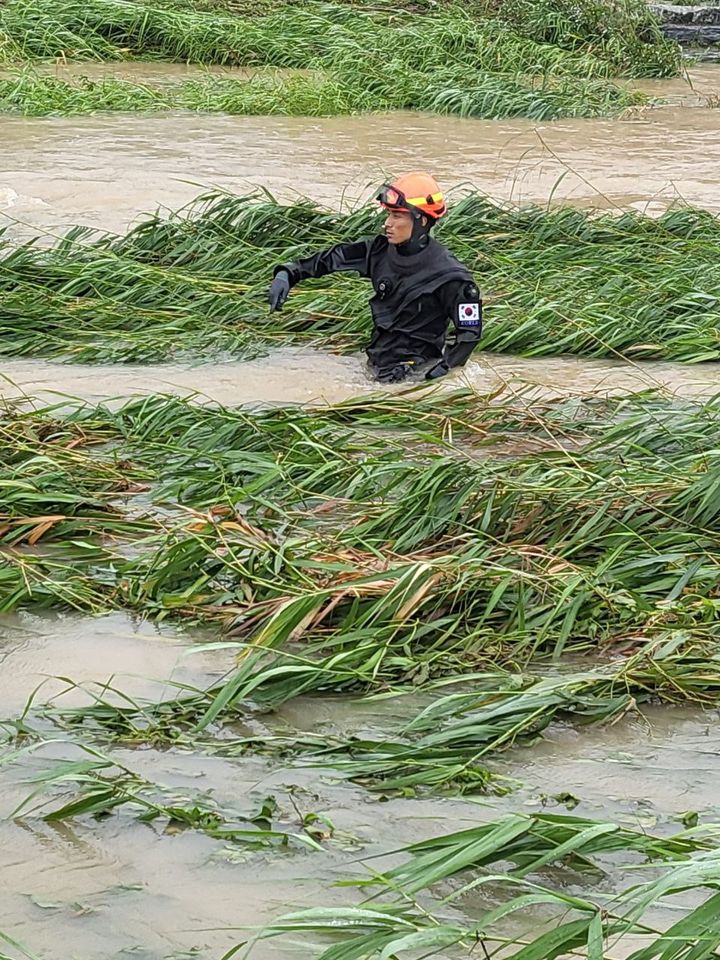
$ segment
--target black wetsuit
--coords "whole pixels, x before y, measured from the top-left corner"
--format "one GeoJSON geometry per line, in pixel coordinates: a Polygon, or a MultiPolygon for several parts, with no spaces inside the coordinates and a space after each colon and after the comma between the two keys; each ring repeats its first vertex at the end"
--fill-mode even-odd
{"type": "Polygon", "coordinates": [[[382,235],[352,243],[342,243],[314,255],[275,267],[275,274],[282,270],[288,273],[291,284],[337,272],[353,272],[371,280],[374,290],[370,303],[374,329],[366,352],[370,366],[377,375],[402,363],[433,365],[438,375],[450,368],[464,365],[480,338],[482,329],[482,300],[471,274],[443,245],[430,238],[420,252],[404,255],[382,235]],[[450,320],[454,323],[454,337],[446,343],[450,320]]]}

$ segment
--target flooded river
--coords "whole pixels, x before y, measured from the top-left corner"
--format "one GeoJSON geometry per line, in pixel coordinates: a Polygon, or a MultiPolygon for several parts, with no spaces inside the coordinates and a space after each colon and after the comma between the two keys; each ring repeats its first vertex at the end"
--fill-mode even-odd
{"type": "MultiPolygon", "coordinates": [[[[381,386],[369,379],[361,356],[340,356],[321,350],[283,348],[274,350],[269,356],[254,361],[188,366],[169,364],[141,366],[64,364],[32,360],[0,360],[0,397],[13,399],[28,397],[47,404],[71,396],[93,401],[156,393],[169,393],[227,405],[322,404],[339,402],[361,394],[404,391],[407,385],[381,386]]],[[[549,358],[522,358],[478,352],[465,366],[434,385],[444,390],[469,386],[480,395],[505,387],[507,394],[541,397],[607,395],[654,388],[682,397],[710,397],[720,392],[720,365],[713,363],[693,365],[665,362],[596,361],[571,357],[549,358]]]]}
{"type": "MultiPolygon", "coordinates": [[[[193,831],[169,832],[120,812],[105,820],[85,816],[66,823],[46,823],[36,814],[6,819],[33,788],[21,779],[71,748],[53,744],[22,767],[0,767],[0,931],[23,942],[40,960],[141,960],[220,959],[246,932],[228,929],[258,925],[296,907],[358,902],[356,894],[332,886],[333,881],[364,871],[355,860],[427,836],[460,829],[510,810],[535,810],[559,792],[571,792],[579,799],[576,813],[667,833],[677,814],[693,809],[709,819],[717,816],[720,757],[712,742],[718,716],[685,709],[652,710],[608,728],[553,729],[544,741],[498,760],[500,771],[522,782],[520,791],[500,800],[392,799],[382,804],[365,790],[319,773],[254,757],[232,760],[183,749],[112,749],[113,757],[144,777],[186,795],[206,791],[219,803],[247,816],[269,795],[277,798],[279,827],[300,834],[302,814],[321,813],[334,823],[334,836],[316,853],[293,841],[287,849],[257,850],[228,844],[193,831]]],[[[497,199],[571,202],[585,206],[660,211],[679,199],[720,212],[720,110],[720,67],[697,67],[686,80],[641,85],[668,104],[634,111],[622,119],[549,123],[475,121],[414,114],[317,120],[189,115],[88,117],[76,119],[2,119],[0,207],[13,231],[60,230],[74,222],[120,231],[144,211],[177,207],[211,186],[242,192],[262,184],[283,199],[305,194],[333,206],[362,198],[387,172],[427,166],[446,184],[470,183],[497,199]]],[[[192,650],[219,637],[211,630],[195,633],[149,626],[119,615],[95,618],[29,614],[0,617],[0,717],[15,717],[39,683],[41,700],[65,688],[63,677],[82,682],[115,680],[135,696],[165,696],[171,680],[203,687],[233,662],[229,650],[192,650]]],[[[195,366],[84,366],[28,360],[0,361],[0,396],[51,401],[65,395],[93,400],[166,391],[229,404],[328,403],[375,391],[358,357],[339,357],[324,351],[282,349],[254,362],[195,366]]],[[[498,388],[537,395],[608,393],[656,387],[680,396],[709,396],[720,390],[720,366],[519,358],[480,354],[440,388],[469,385],[481,394],[498,388]]],[[[305,729],[383,736],[400,707],[391,702],[356,705],[328,699],[289,704],[272,717],[257,717],[254,729],[305,729]]],[[[158,82],[158,67],[115,65],[84,71],[158,82]]],[[[274,942],[256,949],[257,960],[308,954],[274,942]]],[[[188,75],[186,67],[161,68],[168,81],[188,75]]],[[[23,953],[2,945],[0,952],[18,960],[23,953]]]]}
{"type": "Polygon", "coordinates": [[[183,114],[156,116],[95,116],[67,119],[2,118],[3,149],[0,155],[0,212],[32,227],[59,229],[76,222],[119,231],[140,214],[160,206],[175,208],[193,199],[203,188],[218,187],[241,193],[262,185],[286,200],[302,194],[335,206],[363,198],[390,172],[427,167],[446,185],[472,184],[494,198],[546,202],[549,196],[589,206],[634,208],[656,212],[679,200],[720,211],[717,172],[720,167],[720,111],[707,106],[688,106],[720,95],[720,66],[695,67],[688,79],[649,84],[651,94],[669,98],[669,106],[639,109],[617,120],[577,120],[538,124],[528,121],[482,121],[410,114],[314,119],[271,117],[238,117],[183,114]]]}
{"type": "MultiPolygon", "coordinates": [[[[615,820],[637,829],[666,833],[677,814],[693,809],[705,820],[717,816],[720,758],[712,743],[718,715],[687,709],[652,709],[613,727],[574,730],[557,726],[542,743],[513,751],[495,764],[500,772],[522,781],[521,789],[507,797],[470,800],[423,798],[379,800],[361,788],[315,771],[251,756],[236,760],[206,755],[202,751],[111,748],[108,752],[128,769],[185,797],[208,791],[223,808],[250,815],[268,796],[276,800],[275,828],[301,833],[300,816],[313,812],[329,818],[335,831],[316,852],[295,841],[286,849],[262,850],[212,839],[193,831],[169,831],[119,812],[104,820],[84,817],[61,823],[44,823],[36,814],[4,819],[32,790],[21,780],[62,756],[80,759],[74,750],[52,744],[20,766],[0,768],[0,852],[2,928],[45,960],[115,960],[126,957],[160,960],[200,957],[217,960],[251,928],[298,907],[357,903],[358,895],[332,886],[333,881],[366,873],[358,858],[383,853],[414,840],[472,826],[512,810],[566,812],[552,797],[569,792],[577,799],[576,815],[615,820]]],[[[190,683],[201,683],[227,664],[226,652],[217,651],[178,661],[193,639],[134,625],[121,616],[95,618],[22,616],[1,622],[2,702],[6,710],[18,706],[42,674],[60,673],[105,680],[114,670],[165,671],[190,683]]],[[[380,736],[412,708],[412,703],[385,701],[355,705],[346,700],[304,698],[254,722],[255,730],[302,729],[317,733],[380,736]]],[[[286,942],[260,945],[252,955],[259,960],[298,955],[286,942]]],[[[609,869],[616,882],[633,880],[617,863],[609,869]]],[[[480,907],[471,896],[462,908],[471,917],[480,907]]],[[[124,677],[124,688],[140,692],[137,682],[124,677]]]]}

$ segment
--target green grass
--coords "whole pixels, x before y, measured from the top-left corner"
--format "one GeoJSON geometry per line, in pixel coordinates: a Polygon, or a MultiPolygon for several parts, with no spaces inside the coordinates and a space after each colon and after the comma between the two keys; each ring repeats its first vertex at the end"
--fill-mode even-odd
{"type": "Polygon", "coordinates": [[[259,749],[295,757],[299,766],[339,775],[383,794],[400,792],[407,797],[430,790],[457,793],[506,792],[514,786],[492,765],[497,754],[520,743],[531,744],[556,722],[577,727],[618,721],[646,702],[679,703],[690,701],[714,708],[720,701],[720,662],[715,655],[716,637],[703,644],[649,643],[636,655],[594,672],[566,673],[538,678],[536,674],[525,677],[514,672],[463,674],[458,678],[458,692],[438,696],[400,731],[388,732],[382,739],[313,737],[309,735],[224,744],[225,751],[241,755],[259,749]],[[473,693],[463,692],[469,685],[475,688],[473,693]]]}
{"type": "MultiPolygon", "coordinates": [[[[207,792],[183,792],[150,781],[117,759],[92,747],[63,744],[67,759],[47,761],[43,770],[30,770],[22,782],[32,787],[30,794],[7,816],[9,820],[24,822],[40,817],[47,823],[58,823],[84,817],[103,819],[119,813],[132,813],[140,823],[157,824],[167,831],[196,830],[214,839],[255,849],[302,846],[317,850],[321,848],[310,832],[295,833],[288,822],[276,821],[274,797],[265,800],[258,811],[245,813],[222,808],[209,797],[207,792]]],[[[8,753],[2,758],[3,765],[30,766],[34,756],[47,745],[44,741],[8,753]]]]}
{"type": "Polygon", "coordinates": [[[539,121],[568,117],[604,116],[648,101],[642,93],[621,88],[602,79],[577,79],[569,75],[545,80],[507,72],[475,71],[469,83],[463,69],[449,68],[435,70],[431,80],[422,72],[399,67],[394,73],[378,64],[378,72],[364,78],[344,78],[341,74],[317,72],[283,77],[271,72],[243,80],[209,77],[156,85],[114,78],[65,80],[35,74],[27,70],[0,79],[0,112],[37,116],[70,116],[112,111],[131,112],[155,112],[179,110],[236,115],[330,116],[394,110],[417,110],[485,119],[525,117],[539,121]]]}
{"type": "Polygon", "coordinates": [[[15,545],[24,543],[32,546],[42,539],[98,535],[108,539],[140,534],[149,528],[138,521],[128,522],[118,505],[118,498],[142,487],[143,473],[112,457],[103,459],[93,454],[93,446],[101,442],[102,433],[89,437],[81,430],[72,429],[48,418],[38,422],[22,419],[0,421],[0,438],[4,446],[0,456],[0,543],[15,545]]]}
{"type": "MultiPolygon", "coordinates": [[[[682,402],[652,393],[615,399],[524,404],[521,399],[477,398],[467,391],[442,396],[414,391],[402,396],[367,398],[317,410],[281,408],[253,412],[200,406],[176,398],[150,397],[117,408],[85,405],[4,413],[0,459],[0,517],[36,530],[38,510],[63,510],[65,522],[92,523],[94,541],[78,539],[75,528],[52,523],[39,538],[46,551],[29,553],[13,541],[0,554],[0,610],[35,605],[85,610],[132,609],[150,617],[184,617],[225,629],[239,659],[228,675],[205,690],[177,684],[174,699],[140,702],[104,682],[86,687],[91,706],[29,703],[20,718],[1,724],[7,741],[2,763],[24,770],[28,796],[11,815],[18,821],[78,822],[99,832],[111,816],[201,833],[210,841],[264,851],[321,844],[307,816],[230,810],[207,794],[159,785],[133,769],[127,748],[151,745],[214,753],[230,765],[258,752],[270,768],[302,766],[305,774],[409,798],[438,790],[451,794],[506,793],[517,785],[498,764],[499,753],[532,743],[557,721],[578,727],[622,720],[649,702],[715,707],[720,700],[717,616],[720,404],[682,402]],[[262,712],[296,696],[328,693],[411,697],[383,734],[262,733],[262,712]],[[144,483],[148,515],[122,517],[123,504],[111,498],[144,483]]],[[[717,825],[677,833],[663,823],[654,834],[603,820],[547,814],[495,816],[487,810],[465,828],[363,861],[342,883],[367,894],[356,906],[325,906],[281,916],[227,956],[241,956],[259,940],[310,935],[323,960],[387,960],[440,950],[475,957],[480,942],[489,956],[536,960],[576,953],[641,960],[711,960],[719,944],[717,825]],[[669,928],[657,925],[655,907],[675,906],[669,928]]],[[[146,229],[124,243],[143,249],[146,268],[175,242],[172,224],[163,241],[146,229]]],[[[682,228],[703,235],[715,228],[709,221],[692,220],[682,228]]],[[[658,226],[629,220],[643,237],[658,226]]]]}
{"type": "Polygon", "coordinates": [[[18,42],[26,59],[74,59],[153,56],[178,61],[248,65],[307,66],[312,63],[332,63],[345,44],[359,44],[363,53],[381,50],[427,66],[446,63],[448,53],[455,62],[476,66],[493,35],[516,46],[513,66],[536,66],[544,72],[550,64],[543,57],[559,64],[565,51],[573,55],[566,61],[577,66],[579,55],[587,55],[590,63],[607,62],[606,71],[629,75],[669,75],[680,65],[676,46],[664,39],[658,25],[640,0],[627,0],[615,5],[593,0],[546,0],[540,3],[517,0],[476,5],[472,11],[461,5],[445,4],[419,18],[411,13],[398,16],[396,10],[384,15],[377,5],[317,3],[285,4],[266,15],[234,16],[198,11],[189,4],[156,4],[131,0],[10,0],[3,8],[3,27],[18,42]],[[397,43],[414,44],[417,51],[397,50],[397,43]],[[533,57],[533,44],[548,45],[541,48],[533,57]],[[530,62],[518,63],[518,59],[530,55],[530,62]]]}
{"type": "Polygon", "coordinates": [[[603,4],[584,2],[585,17],[571,27],[573,13],[559,0],[539,17],[510,2],[469,11],[459,5],[442,5],[431,14],[391,13],[381,8],[321,3],[285,5],[269,13],[240,16],[193,9],[189,4],[162,6],[128,0],[12,0],[2,8],[0,27],[6,37],[0,62],[54,60],[118,60],[146,58],[193,63],[311,69],[313,75],[250,84],[234,80],[180,84],[162,89],[126,83],[68,84],[54,79],[19,76],[5,83],[0,93],[0,110],[38,115],[116,110],[198,109],[243,114],[331,115],[379,110],[410,109],[485,118],[529,117],[535,120],[616,114],[646,98],[612,82],[616,76],[667,76],[679,72],[679,49],[664,39],[639,1],[625,4],[624,12],[602,17],[603,4]]]}
{"type": "MultiPolygon", "coordinates": [[[[492,707],[507,677],[512,727],[489,728],[494,747],[538,730],[558,712],[598,719],[618,714],[646,695],[715,700],[715,661],[707,654],[716,641],[718,553],[714,532],[720,486],[717,402],[682,405],[650,396],[579,406],[554,402],[529,413],[514,401],[484,405],[463,393],[443,400],[442,417],[430,399],[370,400],[313,413],[281,409],[253,414],[195,407],[185,401],[157,398],[133,402],[118,411],[80,407],[60,434],[115,439],[107,457],[152,484],[150,499],[171,511],[128,522],[125,537],[134,536],[132,557],[92,555],[84,568],[70,567],[83,586],[73,606],[134,608],[151,616],[216,620],[230,630],[242,657],[226,681],[161,708],[156,724],[205,726],[251,701],[271,706],[304,693],[380,691],[487,671],[492,707]],[[624,654],[640,651],[612,672],[570,677],[535,688],[511,672],[540,658],[595,650],[624,654]],[[473,449],[478,442],[487,453],[512,439],[516,457],[477,459],[473,449]],[[546,452],[522,454],[523,443],[544,439],[546,452]]],[[[37,580],[40,602],[52,602],[53,578],[42,582],[8,563],[0,598],[5,609],[31,601],[37,580]]],[[[397,742],[389,756],[355,756],[389,781],[388,762],[407,786],[415,776],[404,764],[419,746],[397,742]]],[[[437,781],[452,781],[477,750],[477,737],[441,765],[433,743],[427,745],[437,781]]],[[[83,486],[103,485],[109,466],[94,456],[70,465],[80,505],[83,486]]],[[[12,434],[42,433],[43,414],[26,416],[12,434]]],[[[13,457],[13,476],[32,469],[36,453],[13,457]]],[[[105,518],[104,536],[117,543],[123,519],[105,518]]],[[[37,528],[38,520],[15,511],[21,530],[37,528]]],[[[49,472],[43,495],[52,502],[58,482],[49,472]]],[[[465,712],[469,707],[452,696],[449,704],[465,712]]],[[[140,724],[147,731],[155,709],[140,724]]],[[[64,585],[55,602],[66,603],[64,585]]]]}
{"type": "MultiPolygon", "coordinates": [[[[125,362],[252,357],[278,344],[310,344],[345,352],[359,350],[369,338],[368,285],[348,276],[308,282],[295,289],[283,313],[270,315],[265,294],[274,265],[381,229],[376,207],[361,208],[348,215],[332,214],[308,202],[289,205],[216,194],[169,218],[149,217],[125,237],[98,237],[79,229],[50,250],[33,245],[0,248],[0,352],[6,356],[45,356],[85,362],[125,362]]],[[[720,280],[716,266],[720,252],[720,226],[713,214],[681,207],[655,219],[635,214],[598,216],[567,208],[499,207],[478,194],[470,194],[453,205],[437,234],[474,273],[488,301],[482,347],[490,351],[531,356],[575,355],[698,362],[720,358],[720,280]]]]}
{"type": "Polygon", "coordinates": [[[359,887],[398,887],[411,896],[430,886],[460,876],[471,870],[491,876],[501,864],[506,865],[507,876],[522,879],[540,874],[550,867],[563,871],[573,870],[600,878],[605,872],[607,857],[620,852],[636,854],[649,862],[680,862],[693,855],[714,847],[716,840],[712,830],[687,831],[671,836],[660,837],[627,828],[611,822],[599,822],[580,817],[558,814],[539,813],[535,814],[514,814],[474,827],[414,843],[394,852],[405,859],[400,865],[389,868],[368,879],[356,881],[359,887]]]}
{"type": "MultiPolygon", "coordinates": [[[[213,77],[193,79],[155,86],[151,83],[109,78],[100,79],[82,78],[65,81],[25,71],[0,80],[0,111],[28,116],[70,116],[112,111],[133,112],[157,112],[178,110],[243,115],[330,116],[386,109],[387,102],[378,97],[359,96],[350,88],[324,75],[279,77],[272,72],[243,81],[213,77]]],[[[506,98],[504,109],[513,110],[510,98],[506,98]]]]}
{"type": "Polygon", "coordinates": [[[504,0],[494,5],[498,12],[498,16],[520,34],[537,42],[553,44],[564,50],[588,50],[636,76],[668,76],[679,68],[678,47],[667,41],[657,20],[649,11],[646,3],[633,0],[622,0],[609,4],[601,0],[504,0]]]}
{"type": "Polygon", "coordinates": [[[707,849],[677,857],[672,850],[673,838],[662,840],[622,831],[616,824],[565,817],[533,818],[514,816],[396,852],[411,857],[406,865],[383,873],[376,862],[367,864],[381,893],[352,907],[321,907],[285,915],[225,956],[248,957],[258,941],[290,935],[328,944],[317,956],[322,960],[378,960],[422,956],[476,956],[479,945],[485,957],[511,957],[517,960],[548,960],[572,954],[596,959],[619,956],[642,960],[714,956],[720,941],[717,917],[720,899],[716,891],[719,866],[716,837],[711,833],[707,849]],[[649,878],[621,887],[585,856],[586,851],[608,854],[624,848],[670,859],[649,878]],[[469,894],[481,902],[469,918],[458,913],[469,894]],[[664,928],[657,926],[657,907],[673,910],[673,921],[664,928]],[[459,870],[462,885],[454,884],[449,893],[440,881],[459,870]],[[590,871],[589,875],[578,892],[578,875],[590,871]],[[691,892],[679,905],[675,895],[691,892]]]}

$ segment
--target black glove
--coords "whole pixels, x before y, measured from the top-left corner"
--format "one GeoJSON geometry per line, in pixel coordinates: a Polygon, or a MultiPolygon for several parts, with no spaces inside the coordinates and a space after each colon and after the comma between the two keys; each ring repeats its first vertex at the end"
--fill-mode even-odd
{"type": "Polygon", "coordinates": [[[398,383],[402,382],[414,372],[414,362],[403,362],[392,367],[384,368],[378,371],[377,378],[378,382],[383,383],[398,383]]]}
{"type": "Polygon", "coordinates": [[[443,377],[449,372],[448,368],[443,361],[439,363],[426,372],[425,377],[426,380],[434,380],[443,377]]]}
{"type": "Polygon", "coordinates": [[[290,291],[290,278],[287,271],[281,270],[274,277],[268,292],[268,301],[270,305],[271,312],[281,310],[287,299],[290,291]]]}

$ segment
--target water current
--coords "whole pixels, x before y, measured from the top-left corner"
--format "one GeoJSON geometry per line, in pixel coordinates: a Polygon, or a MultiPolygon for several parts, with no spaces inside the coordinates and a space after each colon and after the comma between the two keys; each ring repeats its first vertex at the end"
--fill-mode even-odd
{"type": "MultiPolygon", "coordinates": [[[[506,755],[501,770],[524,783],[519,794],[477,803],[445,799],[393,799],[381,806],[365,790],[307,770],[273,765],[261,758],[234,761],[179,749],[115,749],[114,756],[150,779],[181,790],[210,790],[217,801],[248,813],[270,794],[278,797],[280,821],[299,831],[299,811],[326,814],[337,829],[325,852],[243,850],[191,831],[169,832],[119,814],[107,820],[80,819],[55,825],[33,817],[0,820],[0,930],[26,943],[43,960],[218,958],[245,934],[227,928],[260,924],[291,908],[356,900],[330,883],[360,869],[352,860],[425,836],[463,827],[510,809],[535,809],[542,798],[573,788],[579,813],[651,829],[690,809],[717,817],[720,758],[711,738],[718,718],[688,709],[667,709],[600,730],[554,729],[544,743],[506,755]]],[[[585,206],[661,211],[679,199],[720,212],[720,112],[712,108],[720,91],[720,68],[698,67],[683,81],[643,85],[667,104],[635,111],[621,119],[549,123],[473,121],[412,114],[330,119],[248,118],[183,114],[34,120],[1,118],[0,212],[18,235],[80,223],[120,231],[148,209],[177,207],[213,186],[242,192],[263,184],[283,199],[305,194],[332,206],[361,199],[385,172],[427,166],[445,183],[471,183],[496,199],[568,201],[585,206]]],[[[39,683],[39,700],[62,691],[67,683],[47,677],[116,683],[137,696],[164,694],[170,679],[202,686],[229,667],[228,650],[188,652],[216,635],[150,627],[117,615],[101,618],[27,613],[0,619],[0,700],[3,716],[16,716],[39,683]]],[[[203,366],[97,367],[22,360],[1,362],[1,396],[52,399],[62,394],[92,399],[161,391],[200,396],[227,404],[325,403],[372,391],[359,359],[320,351],[282,349],[259,361],[203,366]]],[[[718,366],[584,361],[573,358],[530,360],[481,354],[448,384],[468,383],[481,394],[498,386],[543,395],[599,393],[658,386],[683,397],[716,393],[720,384],[718,366]]],[[[387,702],[359,707],[330,699],[292,703],[270,718],[257,718],[258,728],[382,734],[400,707],[387,702]]],[[[6,818],[30,790],[16,768],[0,769],[0,817],[6,818]]],[[[284,954],[275,944],[257,949],[259,960],[284,954]]],[[[33,770],[60,748],[51,746],[28,766],[33,770]]]]}
{"type": "MultiPolygon", "coordinates": [[[[0,396],[10,399],[33,398],[43,402],[60,401],[64,396],[98,400],[156,393],[197,396],[198,402],[212,401],[226,405],[323,404],[339,402],[358,395],[378,392],[379,386],[368,378],[362,356],[339,356],[326,350],[284,348],[275,350],[269,356],[253,361],[192,366],[170,365],[96,365],[64,364],[32,360],[3,360],[0,366],[0,396]]],[[[689,366],[671,362],[633,363],[627,361],[587,360],[572,357],[550,358],[518,358],[479,352],[462,370],[455,371],[438,384],[441,391],[469,387],[481,395],[504,387],[507,393],[528,399],[538,397],[608,395],[655,388],[682,397],[712,396],[720,392],[720,370],[714,362],[689,366]]],[[[382,388],[395,393],[408,388],[404,385],[382,388]]]]}
{"type": "Polygon", "coordinates": [[[694,67],[686,80],[649,83],[649,93],[666,98],[668,105],[635,110],[622,119],[565,121],[539,124],[524,120],[495,122],[410,114],[312,119],[273,117],[235,117],[194,114],[103,116],[37,119],[3,118],[0,163],[0,211],[26,225],[56,230],[76,222],[119,231],[140,214],[159,207],[177,208],[212,186],[243,192],[263,186],[285,200],[302,195],[336,206],[343,200],[355,203],[391,171],[430,167],[445,185],[469,183],[497,199],[546,202],[551,197],[584,205],[660,211],[679,199],[717,211],[720,207],[716,173],[720,166],[720,113],[706,104],[720,93],[720,70],[715,65],[694,67]]]}

